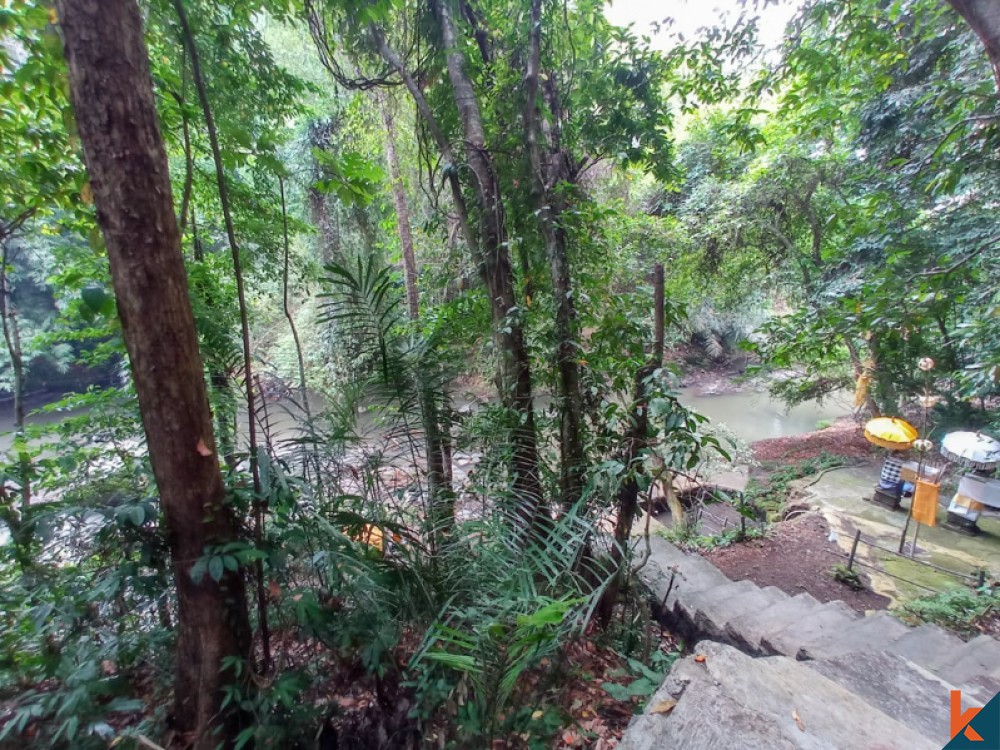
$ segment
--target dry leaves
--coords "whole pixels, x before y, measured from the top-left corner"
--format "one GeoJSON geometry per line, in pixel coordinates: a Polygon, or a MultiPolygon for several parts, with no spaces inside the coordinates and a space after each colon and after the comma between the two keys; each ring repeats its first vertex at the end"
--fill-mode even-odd
{"type": "Polygon", "coordinates": [[[673,711],[677,704],[677,699],[669,698],[656,703],[650,710],[650,714],[661,714],[666,715],[673,711]]]}
{"type": "Polygon", "coordinates": [[[793,718],[800,731],[805,732],[805,726],[797,710],[793,708],[792,714],[792,718],[793,718]]]}
{"type": "Polygon", "coordinates": [[[273,579],[270,579],[268,585],[268,594],[271,599],[275,601],[280,600],[282,592],[279,582],[273,579]]]}
{"type": "Polygon", "coordinates": [[[697,654],[694,658],[695,662],[704,664],[707,660],[707,659],[706,655],[702,654],[697,654]]]}

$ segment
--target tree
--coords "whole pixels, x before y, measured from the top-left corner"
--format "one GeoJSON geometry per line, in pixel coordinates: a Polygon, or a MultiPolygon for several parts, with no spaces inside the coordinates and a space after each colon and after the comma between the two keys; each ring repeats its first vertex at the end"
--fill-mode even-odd
{"type": "Polygon", "coordinates": [[[167,531],[178,603],[177,650],[173,721],[186,745],[203,750],[233,743],[243,720],[235,701],[223,707],[224,689],[236,682],[237,666],[249,659],[250,631],[242,573],[225,569],[196,580],[191,568],[211,547],[237,540],[237,522],[226,502],[183,261],[165,151],[159,129],[140,12],[135,0],[109,0],[99,4],[82,0],[60,0],[58,8],[69,71],[70,91],[101,228],[104,235],[122,327],[167,531]]]}
{"type": "Polygon", "coordinates": [[[419,316],[419,290],[417,284],[417,269],[411,225],[409,203],[401,171],[400,162],[397,152],[397,136],[393,111],[393,102],[383,91],[376,91],[376,101],[385,129],[385,147],[393,204],[397,217],[396,221],[401,251],[408,312],[410,318],[415,321],[419,316]]]}
{"type": "Polygon", "coordinates": [[[583,431],[583,406],[579,361],[581,357],[578,341],[579,332],[569,262],[566,231],[562,225],[566,204],[564,193],[571,176],[568,170],[572,157],[561,148],[561,114],[553,87],[548,87],[546,101],[551,120],[547,123],[548,143],[543,156],[539,99],[543,15],[542,0],[531,0],[529,46],[524,75],[525,103],[524,108],[525,141],[532,187],[531,192],[549,262],[553,294],[555,298],[555,342],[560,413],[560,449],[561,453],[560,492],[563,505],[572,508],[581,498],[586,462],[583,431]]]}
{"type": "Polygon", "coordinates": [[[982,41],[991,64],[998,92],[1000,92],[1000,4],[989,0],[947,0],[951,5],[968,23],[982,41]]]}
{"type": "Polygon", "coordinates": [[[80,203],[81,176],[78,161],[69,145],[63,122],[68,104],[59,85],[61,72],[56,35],[49,24],[49,11],[44,5],[31,3],[16,13],[5,12],[0,19],[0,32],[8,35],[0,46],[0,69],[4,70],[2,97],[4,102],[0,124],[0,226],[0,325],[11,372],[11,389],[14,401],[15,463],[13,477],[18,486],[19,503],[14,504],[14,494],[4,489],[0,504],[0,517],[9,527],[22,568],[30,563],[33,467],[31,454],[25,442],[25,392],[28,372],[37,352],[32,351],[30,319],[18,308],[14,286],[24,261],[18,260],[20,243],[34,223],[58,210],[70,210],[80,203]]]}

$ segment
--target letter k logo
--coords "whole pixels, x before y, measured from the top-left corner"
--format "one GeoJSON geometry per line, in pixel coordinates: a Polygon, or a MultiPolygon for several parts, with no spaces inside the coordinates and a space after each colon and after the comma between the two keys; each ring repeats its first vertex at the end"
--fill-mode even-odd
{"type": "Polygon", "coordinates": [[[964,730],[964,737],[971,742],[984,742],[983,738],[968,724],[982,710],[978,708],[970,708],[962,712],[961,700],[962,694],[960,690],[952,690],[951,694],[950,711],[950,734],[953,739],[964,730]]]}

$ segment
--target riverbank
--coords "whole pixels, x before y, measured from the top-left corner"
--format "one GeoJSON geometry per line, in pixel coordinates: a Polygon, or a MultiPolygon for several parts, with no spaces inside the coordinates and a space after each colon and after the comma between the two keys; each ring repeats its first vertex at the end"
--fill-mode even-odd
{"type": "Polygon", "coordinates": [[[797,435],[761,440],[752,443],[751,447],[755,459],[763,465],[775,464],[781,462],[800,461],[818,457],[823,454],[840,457],[853,461],[860,461],[872,459],[877,455],[877,449],[864,438],[862,425],[853,418],[845,416],[837,419],[828,427],[797,435]]]}
{"type": "Polygon", "coordinates": [[[864,438],[862,428],[852,417],[842,417],[828,427],[796,435],[760,440],[750,444],[756,464],[750,471],[747,499],[767,509],[773,523],[762,537],[704,551],[703,555],[733,580],[748,580],[760,586],[775,586],[791,596],[805,592],[822,602],[840,600],[859,612],[889,608],[891,599],[872,590],[871,582],[863,571],[859,573],[858,587],[852,587],[835,579],[832,572],[843,560],[838,538],[821,512],[797,503],[802,493],[796,486],[838,465],[861,465],[877,461],[877,453],[864,438]]]}

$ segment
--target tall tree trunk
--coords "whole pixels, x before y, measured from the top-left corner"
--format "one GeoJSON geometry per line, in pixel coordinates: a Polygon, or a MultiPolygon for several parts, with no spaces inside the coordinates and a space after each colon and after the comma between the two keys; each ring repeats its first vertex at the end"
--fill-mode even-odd
{"type": "Polygon", "coordinates": [[[324,265],[336,262],[341,262],[340,241],[340,229],[338,217],[331,214],[330,208],[327,203],[328,197],[320,191],[310,187],[308,197],[311,220],[319,232],[320,248],[320,255],[324,265]]]}
{"type": "Polygon", "coordinates": [[[654,267],[653,281],[654,285],[654,341],[652,351],[652,361],[661,367],[663,362],[665,343],[665,299],[664,268],[661,263],[656,263],[654,267]]]}
{"type": "MultiPolygon", "coordinates": [[[[256,416],[254,385],[248,315],[240,251],[237,241],[230,205],[227,181],[213,115],[201,66],[197,45],[189,24],[183,0],[174,0],[174,6],[181,28],[183,43],[190,58],[193,78],[203,112],[217,178],[217,186],[228,242],[231,252],[240,315],[245,392],[248,415],[249,460],[254,492],[254,534],[256,545],[261,546],[263,541],[265,502],[263,497],[257,453],[256,416]]],[[[270,671],[271,657],[267,607],[268,603],[263,576],[263,562],[258,558],[255,563],[258,612],[258,625],[261,638],[262,658],[262,672],[270,671]]]]}
{"type": "Polygon", "coordinates": [[[441,128],[420,86],[407,69],[398,53],[388,45],[383,31],[373,24],[370,28],[370,32],[380,56],[398,73],[416,105],[417,110],[427,129],[441,153],[456,212],[456,219],[470,252],[475,253],[478,262],[479,246],[469,218],[468,208],[458,175],[457,163],[450,143],[441,128]]]}
{"type": "MultiPolygon", "coordinates": [[[[642,469],[642,453],[649,446],[648,389],[647,381],[662,364],[664,328],[663,324],[664,284],[663,266],[657,263],[654,268],[654,297],[656,308],[654,312],[654,338],[651,357],[636,373],[630,427],[626,433],[621,459],[628,473],[619,490],[618,511],[614,533],[614,545],[611,556],[614,566],[620,568],[626,557],[625,553],[635,517],[639,507],[639,474],[642,469]]],[[[619,569],[614,579],[605,591],[598,608],[597,617],[603,627],[607,627],[628,571],[619,569]]]]}
{"type": "Polygon", "coordinates": [[[396,148],[396,130],[391,104],[385,92],[376,89],[376,100],[385,129],[386,158],[388,163],[393,203],[397,218],[397,230],[400,241],[408,310],[411,319],[416,320],[419,315],[419,296],[417,282],[417,271],[412,234],[409,206],[396,148]]]}
{"type": "Polygon", "coordinates": [[[967,22],[983,43],[992,68],[997,89],[1000,94],[1000,3],[995,0],[947,0],[962,18],[967,22]]]}
{"type": "Polygon", "coordinates": [[[496,172],[491,155],[486,145],[485,132],[475,91],[465,69],[465,60],[458,43],[449,0],[432,0],[431,4],[440,27],[454,99],[464,131],[467,163],[473,176],[473,186],[479,210],[479,262],[481,275],[489,293],[501,364],[501,396],[504,404],[513,411],[516,422],[512,429],[511,440],[513,451],[513,489],[519,503],[519,512],[532,526],[538,522],[542,496],[533,408],[531,371],[520,309],[515,293],[514,279],[505,231],[503,209],[496,172]]]}
{"type": "Polygon", "coordinates": [[[30,455],[25,446],[20,443],[25,439],[24,368],[24,358],[16,311],[13,306],[9,277],[10,255],[10,238],[1,234],[2,254],[0,261],[0,321],[13,375],[12,382],[14,405],[14,430],[15,440],[12,450],[16,451],[20,486],[20,497],[16,507],[11,499],[10,506],[0,509],[0,515],[9,527],[17,561],[22,570],[31,566],[31,481],[33,470],[30,455]]]}
{"type": "Polygon", "coordinates": [[[178,97],[178,102],[181,111],[183,144],[185,159],[185,176],[183,186],[181,205],[179,213],[179,231],[183,238],[187,226],[188,214],[192,193],[194,170],[194,163],[189,121],[186,98],[187,84],[187,55],[185,50],[182,60],[181,73],[181,91],[178,97]]]}
{"type": "MultiPolygon", "coordinates": [[[[867,374],[865,365],[852,339],[850,334],[843,334],[842,339],[848,351],[856,379],[860,378],[867,374]]],[[[865,393],[864,399],[865,405],[869,412],[871,417],[877,417],[881,416],[881,410],[873,396],[870,385],[865,393]]],[[[870,377],[874,378],[875,374],[873,371],[870,377]]]]}
{"type": "MultiPolygon", "coordinates": [[[[430,499],[433,537],[444,540],[449,536],[454,522],[454,499],[450,478],[450,468],[445,462],[451,452],[442,413],[433,388],[420,386],[421,418],[424,426],[428,487],[430,499]]],[[[409,205],[396,148],[396,128],[390,102],[385,92],[375,89],[375,97],[385,129],[386,156],[391,184],[391,190],[402,257],[408,316],[413,322],[419,319],[419,293],[417,283],[417,272],[410,217],[409,205]]]]}
{"type": "MultiPolygon", "coordinates": [[[[317,436],[309,399],[304,356],[300,338],[290,303],[290,244],[284,178],[279,175],[279,192],[282,216],[283,256],[282,298],[283,309],[294,343],[299,375],[299,395],[310,440],[309,445],[303,444],[303,475],[308,478],[309,470],[309,457],[315,454],[317,447],[317,436]]],[[[317,457],[315,468],[317,483],[321,484],[319,460],[317,457]]]]}
{"type": "Polygon", "coordinates": [[[583,402],[580,386],[580,378],[577,317],[574,303],[565,231],[560,223],[565,201],[559,190],[559,183],[565,181],[565,157],[558,144],[558,113],[553,112],[552,142],[543,158],[542,152],[538,100],[542,19],[541,0],[532,0],[530,17],[529,50],[525,75],[525,104],[524,111],[525,133],[532,183],[532,198],[549,260],[553,292],[556,305],[555,328],[560,418],[560,450],[561,454],[560,483],[561,498],[565,507],[572,508],[581,499],[586,462],[583,440],[583,402]]]}
{"type": "Polygon", "coordinates": [[[245,721],[235,701],[223,707],[224,688],[237,680],[232,660],[247,661],[250,655],[250,631],[242,573],[224,570],[218,582],[207,576],[194,580],[190,569],[208,548],[237,540],[237,525],[226,500],[215,444],[195,324],[189,298],[165,150],[159,128],[139,8],[134,0],[58,0],[73,106],[107,249],[119,314],[165,520],[178,601],[177,660],[173,721],[185,743],[198,750],[230,747],[245,721]]]}

